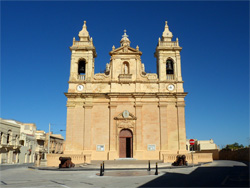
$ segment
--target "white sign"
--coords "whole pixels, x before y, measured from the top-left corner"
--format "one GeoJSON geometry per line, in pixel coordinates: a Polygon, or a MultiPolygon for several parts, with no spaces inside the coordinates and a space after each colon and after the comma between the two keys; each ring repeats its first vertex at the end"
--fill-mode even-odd
{"type": "Polygon", "coordinates": [[[96,151],[105,151],[105,146],[103,145],[97,145],[96,147],[96,151]]]}
{"type": "Polygon", "coordinates": [[[147,146],[147,150],[150,151],[155,151],[156,149],[156,145],[155,144],[151,144],[147,146]]]}

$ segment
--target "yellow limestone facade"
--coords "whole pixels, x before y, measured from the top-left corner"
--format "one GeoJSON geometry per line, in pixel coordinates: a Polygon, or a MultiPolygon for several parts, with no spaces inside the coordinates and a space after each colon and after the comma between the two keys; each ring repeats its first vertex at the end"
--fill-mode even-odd
{"type": "Polygon", "coordinates": [[[97,54],[92,38],[87,30],[86,21],[84,21],[83,27],[79,34],[79,42],[73,38],[73,44],[70,48],[72,53],[71,58],[69,85],[68,92],[65,94],[67,98],[67,122],[65,155],[86,155],[92,160],[113,160],[121,158],[132,158],[140,160],[151,159],[162,160],[164,155],[183,154],[187,153],[186,146],[185,111],[185,103],[184,99],[187,94],[184,90],[181,69],[181,61],[180,52],[182,49],[179,45],[178,38],[172,42],[172,36],[166,20],[164,30],[161,38],[159,38],[154,55],[156,57],[157,73],[146,73],[144,65],[141,60],[142,53],[137,45],[136,48],[130,47],[130,41],[125,30],[120,43],[120,47],[113,46],[109,53],[111,57],[110,62],[106,64],[106,69],[104,73],[94,73],[95,61],[97,54]]]}

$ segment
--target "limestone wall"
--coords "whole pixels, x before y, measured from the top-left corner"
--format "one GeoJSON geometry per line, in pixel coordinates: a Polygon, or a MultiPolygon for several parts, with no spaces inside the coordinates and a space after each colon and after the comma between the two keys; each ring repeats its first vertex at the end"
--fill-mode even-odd
{"type": "Polygon", "coordinates": [[[244,149],[239,149],[234,151],[228,150],[221,150],[219,153],[219,159],[222,160],[229,160],[246,161],[250,161],[249,155],[250,153],[250,148],[242,148],[244,149]]]}
{"type": "Polygon", "coordinates": [[[219,150],[217,149],[209,149],[211,150],[206,150],[196,151],[196,153],[212,153],[213,157],[213,160],[219,160],[219,150]]]}

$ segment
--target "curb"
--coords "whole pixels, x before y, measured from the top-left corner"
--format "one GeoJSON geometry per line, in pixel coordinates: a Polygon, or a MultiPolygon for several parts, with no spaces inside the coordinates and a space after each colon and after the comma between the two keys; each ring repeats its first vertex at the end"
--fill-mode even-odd
{"type": "MultiPolygon", "coordinates": [[[[83,168],[79,167],[73,168],[61,168],[45,167],[28,167],[28,168],[37,170],[41,170],[56,171],[96,171],[101,169],[99,168],[83,168]]],[[[186,166],[174,166],[162,167],[158,167],[158,169],[172,169],[185,168],[189,168],[196,167],[200,166],[204,164],[209,164],[207,163],[201,163],[199,164],[192,165],[186,166]]],[[[130,170],[146,170],[149,168],[105,168],[105,172],[107,170],[111,171],[115,171],[130,170]]],[[[151,168],[152,170],[156,168],[151,168]]],[[[210,161],[209,163],[211,163],[210,161]]]]}

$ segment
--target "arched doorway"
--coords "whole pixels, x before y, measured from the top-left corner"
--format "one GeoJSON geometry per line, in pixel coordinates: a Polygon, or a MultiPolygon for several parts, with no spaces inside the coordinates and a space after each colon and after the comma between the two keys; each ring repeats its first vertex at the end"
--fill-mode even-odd
{"type": "Polygon", "coordinates": [[[119,136],[119,157],[122,158],[132,158],[133,156],[133,136],[132,132],[128,129],[124,129],[120,131],[119,136]]]}

